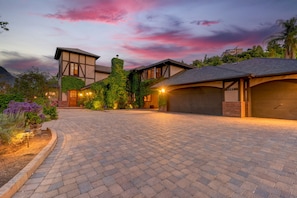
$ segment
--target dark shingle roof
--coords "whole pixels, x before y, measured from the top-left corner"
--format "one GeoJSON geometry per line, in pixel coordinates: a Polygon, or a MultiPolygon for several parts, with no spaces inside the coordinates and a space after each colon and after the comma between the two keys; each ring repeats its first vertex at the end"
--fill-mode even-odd
{"type": "Polygon", "coordinates": [[[234,64],[226,64],[219,67],[231,69],[237,71],[243,71],[251,74],[255,77],[273,76],[278,75],[290,74],[297,73],[297,60],[291,59],[268,58],[267,58],[256,58],[244,61],[234,64]]]}
{"type": "Polygon", "coordinates": [[[111,72],[111,67],[104,66],[98,65],[96,65],[95,70],[97,72],[105,73],[110,74],[111,72]]]}
{"type": "Polygon", "coordinates": [[[250,73],[248,73],[237,71],[226,69],[216,66],[206,66],[208,67],[196,68],[189,70],[187,70],[170,78],[160,82],[152,87],[152,88],[156,88],[162,86],[182,85],[186,84],[199,83],[205,82],[216,81],[227,79],[231,79],[244,77],[248,77],[250,73]]]}
{"type": "Polygon", "coordinates": [[[188,70],[174,76],[161,82],[156,84],[151,88],[157,88],[163,86],[183,85],[196,83],[225,80],[237,78],[252,77],[258,77],[273,76],[289,74],[297,74],[297,60],[285,59],[256,58],[233,64],[227,64],[220,66],[210,66],[188,70]]]}
{"type": "Polygon", "coordinates": [[[57,61],[60,58],[62,50],[63,51],[72,52],[72,53],[81,54],[93,57],[97,59],[100,57],[100,56],[87,52],[77,48],[71,48],[57,47],[56,52],[54,57],[57,61]]]}
{"type": "Polygon", "coordinates": [[[166,59],[161,61],[160,61],[156,63],[146,66],[142,66],[135,69],[136,70],[140,71],[143,70],[151,68],[157,66],[161,66],[163,65],[170,64],[184,68],[190,69],[194,68],[194,67],[184,63],[180,62],[170,59],[166,59]]]}

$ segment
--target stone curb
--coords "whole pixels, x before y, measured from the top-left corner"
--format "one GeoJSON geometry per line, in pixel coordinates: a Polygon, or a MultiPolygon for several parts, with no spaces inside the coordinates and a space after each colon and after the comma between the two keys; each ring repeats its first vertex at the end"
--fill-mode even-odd
{"type": "Polygon", "coordinates": [[[36,170],[51,152],[54,148],[56,144],[57,140],[57,134],[55,130],[50,129],[52,136],[52,137],[49,143],[31,160],[22,170],[3,186],[0,189],[0,198],[9,198],[13,196],[23,185],[30,177],[36,170]]]}

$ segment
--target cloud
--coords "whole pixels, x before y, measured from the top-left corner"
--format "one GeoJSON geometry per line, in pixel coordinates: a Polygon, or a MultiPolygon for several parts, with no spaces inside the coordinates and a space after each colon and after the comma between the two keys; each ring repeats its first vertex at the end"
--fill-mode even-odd
{"type": "Polygon", "coordinates": [[[49,14],[43,15],[46,17],[75,22],[78,21],[91,21],[96,22],[109,23],[114,24],[125,20],[128,15],[129,14],[142,11],[143,10],[149,9],[153,6],[155,1],[138,1],[136,4],[135,0],[127,0],[123,1],[111,0],[87,0],[83,1],[79,0],[80,1],[66,1],[66,3],[69,2],[69,5],[75,5],[72,7],[62,8],[62,9],[53,14],[49,14]]]}
{"type": "Polygon", "coordinates": [[[202,26],[209,26],[218,24],[221,22],[219,20],[215,21],[203,20],[195,20],[197,21],[192,21],[191,24],[195,24],[199,26],[201,25],[202,26]]]}
{"type": "Polygon", "coordinates": [[[232,27],[228,30],[221,30],[211,31],[209,35],[196,35],[194,33],[181,28],[177,29],[169,29],[165,28],[158,31],[151,27],[145,27],[146,30],[151,30],[141,34],[140,28],[145,29],[141,26],[136,26],[136,31],[140,33],[131,39],[131,43],[121,46],[130,53],[134,53],[143,58],[155,60],[157,59],[174,58],[172,59],[193,56],[191,55],[200,53],[207,54],[219,54],[231,46],[237,46],[240,48],[249,48],[255,45],[262,44],[264,40],[276,30],[274,25],[270,26],[260,26],[260,28],[252,30],[248,30],[235,26],[232,27]]]}
{"type": "Polygon", "coordinates": [[[50,73],[52,75],[56,75],[58,71],[58,64],[56,60],[54,60],[52,56],[45,56],[39,57],[26,55],[24,54],[20,54],[16,52],[4,51],[0,51],[0,56],[4,58],[1,60],[0,65],[7,69],[9,72],[16,75],[27,71],[33,67],[36,67],[41,71],[50,73]]]}

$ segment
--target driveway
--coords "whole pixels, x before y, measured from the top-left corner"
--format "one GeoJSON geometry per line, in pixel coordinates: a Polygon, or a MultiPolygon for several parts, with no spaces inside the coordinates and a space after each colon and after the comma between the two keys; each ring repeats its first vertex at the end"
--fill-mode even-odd
{"type": "Polygon", "coordinates": [[[45,123],[45,127],[49,127],[57,131],[58,141],[56,148],[14,197],[158,197],[163,198],[172,197],[297,197],[297,122],[286,120],[251,118],[236,118],[187,114],[163,113],[155,111],[129,110],[104,111],[96,111],[73,109],[60,109],[58,120],[45,123]]]}

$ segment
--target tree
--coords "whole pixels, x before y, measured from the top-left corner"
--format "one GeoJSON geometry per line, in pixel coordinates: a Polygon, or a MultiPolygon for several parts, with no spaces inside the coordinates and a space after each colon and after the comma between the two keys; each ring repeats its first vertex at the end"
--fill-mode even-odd
{"type": "Polygon", "coordinates": [[[294,59],[296,59],[297,41],[297,18],[295,17],[292,18],[288,20],[278,20],[277,23],[283,30],[282,31],[271,36],[267,39],[269,43],[270,42],[277,42],[275,43],[281,42],[283,45],[285,49],[285,58],[294,59]]]}
{"type": "Polygon", "coordinates": [[[284,49],[280,44],[273,40],[269,42],[268,41],[267,48],[267,56],[271,58],[284,58],[284,49]]]}
{"type": "Polygon", "coordinates": [[[45,93],[49,91],[49,85],[47,80],[49,76],[47,73],[41,72],[40,72],[38,68],[32,67],[32,69],[28,71],[18,75],[16,79],[15,78],[15,82],[13,90],[16,93],[18,93],[24,96],[24,98],[30,101],[33,101],[35,97],[36,98],[38,97],[43,98],[45,97],[45,93]]]}

